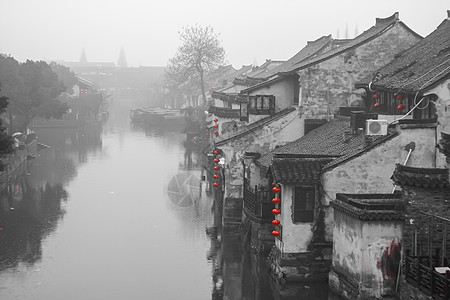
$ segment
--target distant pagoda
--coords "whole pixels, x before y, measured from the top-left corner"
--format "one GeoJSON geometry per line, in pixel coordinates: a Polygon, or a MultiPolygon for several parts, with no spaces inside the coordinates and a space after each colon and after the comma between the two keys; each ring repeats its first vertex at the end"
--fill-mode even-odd
{"type": "Polygon", "coordinates": [[[122,46],[121,48],[117,64],[117,66],[123,68],[127,68],[127,62],[125,54],[124,49],[122,46]]]}
{"type": "Polygon", "coordinates": [[[79,62],[82,64],[86,64],[88,63],[84,47],[83,46],[79,62]]]}

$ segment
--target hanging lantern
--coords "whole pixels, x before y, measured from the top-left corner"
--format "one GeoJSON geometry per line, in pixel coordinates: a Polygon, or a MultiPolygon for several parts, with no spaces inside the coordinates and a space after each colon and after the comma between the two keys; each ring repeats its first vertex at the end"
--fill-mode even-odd
{"type": "Polygon", "coordinates": [[[215,128],[218,128],[219,126],[220,125],[216,124],[212,126],[215,128]]]}
{"type": "Polygon", "coordinates": [[[274,231],[273,230],[272,235],[276,237],[280,236],[280,232],[278,231],[274,231]]]}
{"type": "Polygon", "coordinates": [[[215,155],[219,155],[220,153],[220,151],[216,150],[213,152],[215,155]]]}
{"type": "Polygon", "coordinates": [[[281,189],[278,187],[274,187],[273,190],[274,194],[275,192],[276,194],[281,192],[281,189]]]}
{"type": "Polygon", "coordinates": [[[214,187],[219,187],[221,185],[218,183],[214,183],[214,187]]]}
{"type": "Polygon", "coordinates": [[[277,215],[281,213],[282,212],[278,209],[273,209],[272,212],[274,215],[277,215]]]}
{"type": "Polygon", "coordinates": [[[399,104],[398,108],[397,106],[398,110],[404,110],[405,108],[405,106],[401,104],[400,106],[399,104]]]}
{"type": "Polygon", "coordinates": [[[218,122],[218,121],[217,117],[215,120],[214,118],[214,122],[218,122]]]}
{"type": "Polygon", "coordinates": [[[220,161],[221,160],[217,158],[215,159],[214,160],[215,163],[219,163],[220,161]]]}
{"type": "Polygon", "coordinates": [[[380,96],[378,94],[374,94],[373,97],[375,99],[379,99],[380,96]]]}
{"type": "Polygon", "coordinates": [[[379,107],[380,105],[380,103],[378,102],[374,104],[374,107],[379,107]]]}
{"type": "Polygon", "coordinates": [[[214,131],[213,133],[217,135],[218,135],[218,131],[214,131]]]}
{"type": "Polygon", "coordinates": [[[220,177],[220,176],[216,174],[215,176],[214,174],[214,177],[215,179],[219,179],[220,177]]]}
{"type": "Polygon", "coordinates": [[[396,97],[396,99],[400,101],[404,100],[404,95],[402,94],[398,94],[396,97]]]}
{"type": "MultiPolygon", "coordinates": [[[[221,168],[217,166],[215,167],[214,168],[215,171],[219,171],[220,169],[221,168]]],[[[219,161],[220,161],[220,160],[219,159],[219,161]]]]}
{"type": "Polygon", "coordinates": [[[276,226],[280,225],[280,221],[278,220],[273,220],[272,223],[275,227],[276,226]]]}
{"type": "Polygon", "coordinates": [[[274,182],[273,181],[272,186],[276,186],[276,183],[274,182]]]}
{"type": "Polygon", "coordinates": [[[277,204],[281,202],[281,199],[279,198],[273,198],[272,201],[274,204],[277,204]]]}

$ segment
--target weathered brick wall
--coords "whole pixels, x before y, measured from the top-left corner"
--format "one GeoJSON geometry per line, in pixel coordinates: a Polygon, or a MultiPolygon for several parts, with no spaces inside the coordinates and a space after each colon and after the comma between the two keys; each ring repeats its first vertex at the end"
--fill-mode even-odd
{"type": "MultiPolygon", "coordinates": [[[[322,183],[325,193],[322,201],[327,208],[329,203],[336,195],[336,193],[391,193],[393,189],[394,183],[391,178],[397,163],[403,164],[408,154],[404,147],[411,142],[415,142],[416,149],[411,153],[407,166],[430,168],[434,167],[435,157],[435,128],[415,128],[413,129],[401,129],[400,135],[382,144],[375,147],[362,155],[342,164],[331,170],[326,171],[322,176],[322,183]]],[[[327,238],[331,237],[333,218],[333,212],[328,210],[325,219],[327,238]]]]}
{"type": "MultiPolygon", "coordinates": [[[[433,94],[439,97],[434,101],[437,115],[438,117],[438,128],[437,136],[439,140],[441,137],[441,132],[450,133],[450,111],[449,107],[450,103],[450,79],[447,79],[440,84],[427,91],[424,92],[425,95],[433,94]]],[[[437,167],[446,167],[445,156],[441,155],[438,155],[438,160],[437,167]]]]}
{"type": "Polygon", "coordinates": [[[307,118],[324,118],[337,112],[339,106],[349,106],[353,101],[361,99],[361,90],[357,91],[354,87],[355,82],[367,76],[372,74],[378,69],[393,60],[395,55],[409,48],[418,42],[419,38],[403,27],[397,24],[382,35],[362,45],[345,52],[328,60],[299,71],[301,88],[302,93],[301,100],[307,118]]]}
{"type": "Polygon", "coordinates": [[[274,149],[278,145],[282,145],[286,143],[300,138],[303,130],[298,130],[303,128],[303,124],[298,111],[294,111],[280,119],[273,122],[267,125],[257,128],[250,133],[243,136],[232,139],[224,145],[217,146],[223,151],[225,159],[225,195],[228,197],[243,198],[243,169],[242,160],[245,151],[252,152],[266,153],[274,149]]]}

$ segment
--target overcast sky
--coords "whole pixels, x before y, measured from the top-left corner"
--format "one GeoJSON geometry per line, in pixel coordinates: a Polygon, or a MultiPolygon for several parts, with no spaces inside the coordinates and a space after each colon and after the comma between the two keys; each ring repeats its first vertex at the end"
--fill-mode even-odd
{"type": "Polygon", "coordinates": [[[180,43],[178,32],[183,26],[196,24],[203,25],[211,25],[220,36],[229,63],[237,68],[244,64],[261,64],[267,59],[288,59],[303,47],[308,40],[315,40],[321,36],[331,34],[335,37],[339,30],[340,38],[344,38],[347,26],[349,38],[353,38],[356,30],[360,33],[375,24],[375,17],[384,18],[390,16],[395,12],[399,12],[400,20],[420,35],[425,36],[435,29],[447,16],[447,11],[450,7],[450,0],[379,0],[375,1],[355,0],[314,0],[310,1],[298,0],[203,0],[79,0],[75,1],[55,0],[0,0],[0,53],[9,54],[21,62],[26,59],[39,60],[53,60],[78,61],[83,47],[89,62],[117,62],[121,46],[123,46],[129,66],[165,66],[169,58],[174,55],[180,43]]]}

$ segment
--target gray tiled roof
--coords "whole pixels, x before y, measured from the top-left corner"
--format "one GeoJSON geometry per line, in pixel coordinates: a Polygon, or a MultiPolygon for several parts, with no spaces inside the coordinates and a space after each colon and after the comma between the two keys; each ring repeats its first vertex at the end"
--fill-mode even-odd
{"type": "Polygon", "coordinates": [[[335,119],[313,130],[301,138],[297,140],[280,147],[273,152],[276,154],[289,154],[302,155],[321,156],[338,157],[344,154],[348,151],[366,143],[364,134],[360,134],[354,135],[347,141],[344,140],[344,132],[350,129],[350,122],[349,118],[342,118],[340,119],[335,119]]]}
{"type": "Polygon", "coordinates": [[[361,34],[338,47],[335,47],[330,50],[323,53],[317,56],[311,58],[307,60],[304,60],[297,64],[292,66],[291,71],[299,70],[321,62],[329,59],[335,56],[354,48],[366,43],[370,41],[378,36],[382,34],[396,24],[400,24],[413,33],[418,36],[420,36],[414,32],[406,26],[403,22],[399,21],[398,17],[398,13],[394,13],[393,15],[387,18],[376,18],[376,24],[361,34]]]}
{"type": "MultiPolygon", "coordinates": [[[[436,83],[450,75],[450,20],[446,19],[435,30],[414,46],[402,53],[393,61],[376,72],[377,76],[371,86],[372,89],[392,90],[397,93],[401,90],[413,93],[426,88],[436,83]]],[[[374,76],[373,75],[356,83],[356,87],[367,87],[374,76]]]]}
{"type": "Polygon", "coordinates": [[[351,135],[345,138],[344,133],[350,130],[350,122],[349,118],[339,118],[331,121],[313,130],[299,139],[279,147],[270,152],[263,155],[257,161],[259,166],[266,169],[273,163],[274,157],[283,155],[287,156],[319,159],[330,158],[327,164],[323,164],[323,169],[330,169],[357,156],[390,139],[399,134],[395,131],[385,136],[373,136],[371,142],[367,144],[365,135],[363,132],[351,135]]]}
{"type": "Polygon", "coordinates": [[[320,171],[323,166],[332,159],[328,158],[279,158],[275,157],[272,162],[270,168],[274,181],[278,183],[292,183],[294,182],[298,184],[309,184],[314,185],[320,178],[320,171]]]}
{"type": "Polygon", "coordinates": [[[224,145],[225,144],[232,140],[234,140],[245,136],[252,133],[255,129],[260,128],[285,116],[297,110],[293,107],[289,107],[270,116],[262,119],[250,124],[244,128],[245,129],[240,130],[231,136],[221,137],[219,137],[216,141],[216,146],[224,145]]]}
{"type": "MultiPolygon", "coordinates": [[[[331,35],[323,36],[318,39],[314,41],[308,41],[306,46],[288,60],[282,64],[266,73],[260,75],[265,75],[258,78],[263,78],[267,79],[272,76],[278,73],[283,72],[289,72],[292,68],[295,65],[306,59],[310,58],[318,53],[332,40],[331,35]]],[[[249,77],[253,77],[250,75],[249,73],[249,77]]]]}

